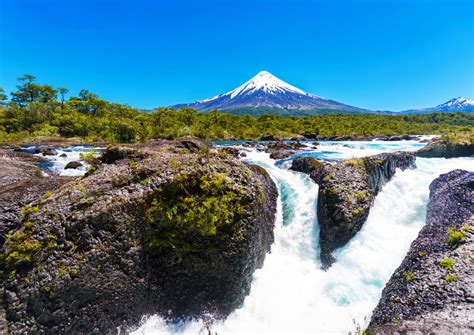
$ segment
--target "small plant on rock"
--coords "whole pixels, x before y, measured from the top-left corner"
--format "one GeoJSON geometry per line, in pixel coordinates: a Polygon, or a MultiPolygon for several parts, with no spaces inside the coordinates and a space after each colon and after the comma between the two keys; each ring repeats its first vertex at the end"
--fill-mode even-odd
{"type": "Polygon", "coordinates": [[[449,227],[447,231],[448,232],[448,236],[447,243],[454,248],[458,246],[466,237],[466,235],[462,229],[462,227],[460,230],[456,230],[455,227],[449,227]]]}
{"type": "Polygon", "coordinates": [[[448,270],[454,269],[453,268],[455,262],[452,258],[448,258],[446,259],[442,259],[439,261],[439,265],[444,268],[448,270]]]}

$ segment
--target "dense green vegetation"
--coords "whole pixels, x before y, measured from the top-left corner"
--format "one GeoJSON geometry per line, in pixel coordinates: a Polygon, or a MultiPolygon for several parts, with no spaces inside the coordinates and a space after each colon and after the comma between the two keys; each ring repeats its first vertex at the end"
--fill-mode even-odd
{"type": "Polygon", "coordinates": [[[78,95],[67,98],[68,90],[64,88],[55,88],[50,85],[37,83],[36,78],[30,75],[25,75],[19,79],[17,91],[11,92],[10,97],[0,88],[0,142],[11,142],[23,140],[38,136],[80,137],[91,142],[100,141],[129,143],[146,141],[151,138],[174,138],[186,135],[192,135],[207,139],[257,139],[270,133],[276,137],[289,137],[307,132],[323,135],[359,135],[424,134],[472,133],[474,125],[474,113],[437,113],[421,115],[331,114],[312,116],[286,117],[268,114],[258,116],[226,114],[216,111],[201,113],[189,108],[185,108],[177,110],[165,107],[156,109],[150,113],[125,105],[109,102],[86,90],[81,90],[78,95]]]}

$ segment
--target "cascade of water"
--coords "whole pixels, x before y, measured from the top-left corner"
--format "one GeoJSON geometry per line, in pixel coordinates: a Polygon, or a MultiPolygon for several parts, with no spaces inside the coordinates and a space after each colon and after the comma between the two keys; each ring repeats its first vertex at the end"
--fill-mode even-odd
{"type": "MultiPolygon", "coordinates": [[[[275,232],[275,242],[265,260],[264,267],[255,272],[251,290],[242,307],[233,312],[224,322],[218,322],[212,325],[212,331],[221,334],[272,334],[281,333],[344,334],[355,329],[354,321],[362,326],[379,300],[384,285],[401,262],[409,247],[423,225],[430,182],[440,174],[459,168],[474,170],[473,158],[445,159],[417,159],[418,169],[399,171],[377,196],[368,219],[360,232],[345,246],[334,252],[338,260],[328,271],[321,271],[318,252],[316,213],[317,185],[306,175],[276,166],[267,154],[252,150],[247,153],[247,160],[265,167],[279,187],[280,194],[275,232]]],[[[208,333],[200,320],[170,325],[158,316],[153,316],[134,334],[208,333]]]]}

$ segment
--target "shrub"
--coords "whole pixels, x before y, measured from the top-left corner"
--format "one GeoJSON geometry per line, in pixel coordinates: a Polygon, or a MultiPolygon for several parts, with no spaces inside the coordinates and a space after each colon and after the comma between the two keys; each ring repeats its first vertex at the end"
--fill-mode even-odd
{"type": "Polygon", "coordinates": [[[447,231],[448,233],[448,237],[447,242],[450,246],[455,247],[456,247],[466,238],[466,234],[461,230],[457,230],[453,227],[449,227],[447,231]]]}
{"type": "Polygon", "coordinates": [[[439,261],[439,265],[444,268],[448,270],[454,269],[453,268],[455,262],[452,258],[448,258],[446,259],[442,259],[439,261]]]}
{"type": "Polygon", "coordinates": [[[458,277],[456,273],[452,273],[450,274],[446,274],[444,278],[447,283],[449,283],[457,281],[458,277]]]}
{"type": "Polygon", "coordinates": [[[6,235],[5,246],[5,251],[0,258],[7,268],[15,268],[27,264],[31,263],[33,257],[37,252],[41,250],[41,245],[37,240],[32,239],[29,232],[22,232],[18,231],[14,233],[6,235]]]}

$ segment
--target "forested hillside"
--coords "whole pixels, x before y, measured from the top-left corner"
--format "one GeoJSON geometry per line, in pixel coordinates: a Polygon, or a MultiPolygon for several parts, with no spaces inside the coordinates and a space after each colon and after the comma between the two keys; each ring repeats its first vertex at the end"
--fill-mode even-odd
{"type": "Polygon", "coordinates": [[[186,135],[192,135],[205,139],[257,139],[269,134],[278,137],[289,137],[308,132],[320,135],[339,135],[440,134],[465,132],[472,133],[474,125],[474,113],[436,113],[421,115],[358,115],[338,114],[313,116],[287,117],[266,114],[258,116],[226,114],[218,111],[202,114],[191,108],[174,109],[166,107],[158,108],[150,113],[122,104],[109,102],[86,90],[82,90],[76,95],[68,96],[68,89],[39,83],[34,76],[26,74],[18,79],[19,83],[16,90],[8,95],[0,88],[0,142],[12,142],[42,136],[80,137],[90,142],[101,141],[127,143],[142,142],[152,138],[174,138],[186,135]]]}

